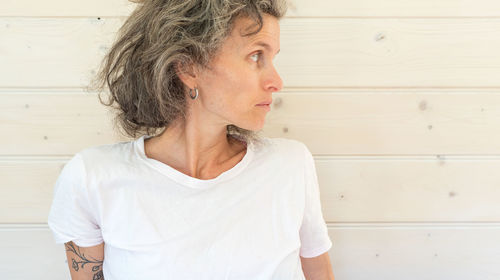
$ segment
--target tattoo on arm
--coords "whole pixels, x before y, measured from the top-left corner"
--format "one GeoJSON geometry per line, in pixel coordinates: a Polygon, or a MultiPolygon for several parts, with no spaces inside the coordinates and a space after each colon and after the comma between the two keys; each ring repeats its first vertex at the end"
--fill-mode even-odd
{"type": "Polygon", "coordinates": [[[75,258],[72,258],[72,268],[77,272],[80,268],[80,264],[82,269],[83,269],[85,264],[88,264],[92,265],[92,271],[95,272],[94,277],[93,275],[93,280],[104,280],[102,269],[103,262],[104,261],[93,258],[91,258],[95,260],[90,260],[86,258],[84,254],[81,253],[79,247],[75,248],[74,244],[73,242],[69,242],[65,244],[66,246],[66,251],[68,251],[72,252],[80,258],[79,260],[75,260],[75,258]]]}

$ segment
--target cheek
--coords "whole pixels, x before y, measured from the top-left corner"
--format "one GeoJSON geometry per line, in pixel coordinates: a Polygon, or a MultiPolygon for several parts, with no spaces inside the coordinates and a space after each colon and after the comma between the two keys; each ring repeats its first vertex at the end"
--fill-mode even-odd
{"type": "Polygon", "coordinates": [[[219,71],[217,75],[213,75],[206,80],[207,88],[211,93],[210,104],[224,110],[231,111],[235,111],[248,110],[248,106],[253,102],[252,98],[255,98],[256,84],[250,73],[244,73],[240,71],[219,71]],[[225,108],[220,108],[221,105],[225,108]]]}
{"type": "Polygon", "coordinates": [[[219,71],[211,75],[208,75],[203,78],[199,88],[203,88],[204,99],[203,97],[204,106],[210,111],[220,113],[231,112],[236,109],[233,105],[238,102],[235,99],[237,92],[238,83],[234,76],[226,71],[219,71]]]}
{"type": "Polygon", "coordinates": [[[205,73],[201,87],[207,92],[208,98],[204,100],[206,106],[208,110],[229,116],[241,115],[247,114],[254,111],[256,103],[263,98],[259,96],[259,77],[257,74],[256,69],[252,69],[248,64],[242,64],[233,61],[219,63],[210,71],[205,73]]]}

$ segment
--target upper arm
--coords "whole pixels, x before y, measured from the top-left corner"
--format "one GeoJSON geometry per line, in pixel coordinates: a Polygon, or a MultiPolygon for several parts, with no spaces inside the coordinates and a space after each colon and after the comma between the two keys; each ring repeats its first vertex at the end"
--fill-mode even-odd
{"type": "Polygon", "coordinates": [[[74,242],[70,241],[70,242],[65,243],[66,254],[72,280],[86,280],[97,279],[101,280],[104,279],[102,270],[103,266],[104,256],[104,243],[95,246],[87,247],[81,247],[77,246],[74,242]]]}
{"type": "Polygon", "coordinates": [[[309,258],[313,256],[317,256],[321,253],[329,250],[333,244],[329,237],[328,230],[322,211],[320,191],[317,173],[313,156],[307,147],[303,143],[304,163],[304,176],[305,200],[303,217],[299,232],[301,245],[300,250],[300,256],[303,257],[309,258]]]}
{"type": "Polygon", "coordinates": [[[309,258],[300,257],[301,261],[302,269],[307,280],[334,280],[334,277],[331,264],[330,259],[328,252],[315,257],[309,258]]]}

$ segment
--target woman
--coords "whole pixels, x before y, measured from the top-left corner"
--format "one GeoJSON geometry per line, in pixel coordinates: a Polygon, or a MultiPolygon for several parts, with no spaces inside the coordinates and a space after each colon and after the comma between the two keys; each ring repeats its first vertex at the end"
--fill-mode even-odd
{"type": "Polygon", "coordinates": [[[304,144],[295,140],[259,136],[272,101],[272,93],[282,89],[282,81],[271,61],[279,51],[279,20],[286,11],[284,2],[268,0],[239,0],[170,1],[146,0],[139,5],[119,31],[119,36],[107,55],[97,78],[99,90],[106,82],[111,94],[107,106],[116,103],[116,120],[128,136],[142,135],[136,140],[86,148],[75,155],[65,166],[56,182],[54,198],[48,221],[57,243],[64,243],[72,279],[285,279],[333,279],[328,253],[331,244],[321,211],[317,179],[312,155],[304,144]]]}

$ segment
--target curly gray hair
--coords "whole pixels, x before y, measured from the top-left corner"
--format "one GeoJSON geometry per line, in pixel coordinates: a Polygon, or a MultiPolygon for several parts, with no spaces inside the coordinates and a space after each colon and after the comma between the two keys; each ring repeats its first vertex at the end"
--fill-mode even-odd
{"type": "MultiPolygon", "coordinates": [[[[178,118],[186,119],[186,88],[176,74],[176,65],[196,65],[202,68],[207,68],[225,39],[231,33],[235,19],[244,15],[256,23],[257,29],[243,36],[248,36],[258,33],[263,25],[262,13],[271,15],[280,20],[287,11],[287,0],[135,0],[138,5],[118,31],[117,38],[105,56],[96,75],[92,80],[88,88],[101,93],[106,84],[109,89],[108,101],[104,101],[99,97],[100,103],[115,109],[114,126],[123,129],[122,134],[133,137],[156,134],[178,118]],[[119,106],[111,106],[116,102],[119,106]]],[[[227,134],[248,141],[259,137],[258,132],[244,129],[233,125],[227,125],[227,134]]]]}

